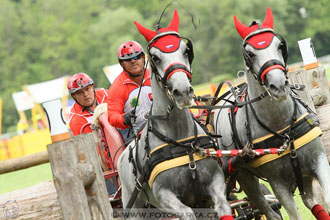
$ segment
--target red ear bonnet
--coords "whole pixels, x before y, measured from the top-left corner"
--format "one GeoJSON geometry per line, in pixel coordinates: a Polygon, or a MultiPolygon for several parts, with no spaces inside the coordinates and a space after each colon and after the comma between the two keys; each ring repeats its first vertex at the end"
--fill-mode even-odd
{"type": "MultiPolygon", "coordinates": [[[[175,35],[167,35],[165,36],[160,38],[151,44],[150,47],[156,47],[164,52],[172,52],[178,49],[180,42],[181,38],[175,35]]],[[[161,33],[170,31],[174,32],[173,31],[178,33],[179,29],[179,18],[177,10],[175,10],[174,13],[171,23],[168,27],[164,28],[160,28],[159,31],[161,33]]],[[[139,31],[145,38],[147,42],[149,42],[157,35],[157,31],[153,31],[144,27],[140,24],[138,22],[134,21],[134,23],[139,31]]]]}
{"type": "MultiPolygon", "coordinates": [[[[265,18],[262,24],[258,24],[256,23],[250,26],[247,26],[241,23],[236,16],[235,14],[234,16],[234,20],[235,26],[237,31],[243,39],[251,33],[259,29],[268,28],[273,29],[273,17],[271,9],[268,6],[265,18]]],[[[248,39],[247,43],[251,44],[255,48],[259,49],[267,47],[270,43],[274,35],[273,33],[269,32],[262,32],[264,33],[257,34],[252,37],[248,39]]]]}

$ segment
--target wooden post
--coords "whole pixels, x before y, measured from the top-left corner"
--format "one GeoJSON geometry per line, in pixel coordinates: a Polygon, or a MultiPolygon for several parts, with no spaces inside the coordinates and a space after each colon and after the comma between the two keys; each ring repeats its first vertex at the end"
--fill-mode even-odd
{"type": "Polygon", "coordinates": [[[29,187],[11,192],[5,193],[0,195],[0,219],[3,220],[15,219],[16,220],[28,220],[26,219],[35,220],[63,220],[63,218],[57,194],[54,185],[52,181],[45,181],[29,187]]]}
{"type": "Polygon", "coordinates": [[[93,136],[93,134],[90,133],[72,137],[71,139],[58,142],[48,145],[49,160],[50,162],[53,174],[54,184],[57,191],[64,219],[83,220],[97,219],[106,220],[112,218],[112,209],[108,199],[108,195],[100,165],[93,136]]]}
{"type": "Polygon", "coordinates": [[[327,154],[328,160],[330,163],[330,104],[326,104],[328,105],[323,105],[318,107],[317,110],[318,117],[320,122],[320,127],[323,133],[322,136],[322,140],[325,147],[327,154]]]}
{"type": "Polygon", "coordinates": [[[325,70],[323,66],[318,67],[313,69],[307,70],[301,70],[290,72],[288,74],[290,84],[294,85],[295,84],[301,84],[305,85],[305,89],[302,91],[297,91],[298,95],[304,100],[309,107],[315,111],[315,106],[320,106],[326,104],[330,104],[330,97],[327,76],[326,78],[325,70]]]}
{"type": "Polygon", "coordinates": [[[320,127],[323,133],[322,138],[323,143],[326,149],[329,162],[330,162],[330,122],[329,118],[330,112],[330,95],[328,81],[323,65],[319,67],[307,70],[301,70],[288,73],[290,84],[302,84],[306,86],[303,91],[297,91],[298,94],[302,99],[313,111],[317,113],[320,123],[320,127]]]}

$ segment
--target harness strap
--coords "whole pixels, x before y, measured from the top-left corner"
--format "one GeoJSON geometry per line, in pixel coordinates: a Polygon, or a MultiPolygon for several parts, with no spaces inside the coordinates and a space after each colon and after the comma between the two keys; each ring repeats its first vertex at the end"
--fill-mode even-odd
{"type": "Polygon", "coordinates": [[[222,136],[220,135],[212,134],[208,128],[199,120],[198,120],[194,117],[192,118],[196,121],[194,122],[197,122],[207,135],[207,136],[212,137],[211,140],[213,144],[213,148],[217,149],[216,150],[220,149],[218,145],[218,142],[214,139],[212,138],[221,138],[222,136]]]}
{"type": "MultiPolygon", "coordinates": [[[[149,169],[151,170],[158,164],[166,160],[168,160],[182,156],[186,155],[192,152],[191,147],[191,141],[196,138],[195,137],[191,137],[179,143],[183,145],[183,147],[178,145],[172,144],[170,144],[162,145],[156,148],[156,150],[150,152],[149,159],[149,169]]],[[[205,135],[206,136],[198,136],[194,146],[198,146],[200,148],[205,149],[213,147],[213,145],[209,137],[205,135]]]]}
{"type": "Polygon", "coordinates": [[[163,83],[165,84],[167,80],[169,80],[170,77],[176,72],[181,71],[187,74],[187,75],[190,81],[192,77],[191,73],[186,66],[180,63],[175,63],[173,64],[172,64],[166,69],[164,74],[163,83]]]}
{"type": "Polygon", "coordinates": [[[233,140],[235,144],[235,148],[237,149],[241,149],[243,146],[243,145],[240,140],[237,130],[236,121],[236,114],[234,112],[234,108],[230,108],[229,117],[230,122],[233,134],[233,140]]]}
{"type": "Polygon", "coordinates": [[[271,70],[268,68],[272,67],[276,67],[274,68],[280,69],[284,71],[286,71],[286,69],[282,62],[280,60],[272,59],[263,64],[263,65],[260,69],[258,75],[258,81],[262,83],[264,83],[264,81],[266,74],[271,70]]]}
{"type": "MultiPolygon", "coordinates": [[[[217,100],[221,99],[220,100],[222,99],[231,93],[234,94],[235,92],[236,91],[232,89],[233,88],[230,82],[228,81],[224,81],[226,82],[221,82],[217,88],[217,89],[214,95],[213,99],[211,103],[211,106],[215,106],[219,101],[217,100]],[[219,97],[219,99],[217,99],[217,97],[219,94],[221,90],[221,89],[225,83],[230,87],[231,89],[227,91],[226,93],[219,97]]],[[[206,125],[209,124],[210,117],[211,113],[210,109],[207,114],[206,125]]]]}
{"type": "Polygon", "coordinates": [[[293,168],[293,169],[297,184],[300,194],[300,195],[304,195],[307,193],[304,191],[304,187],[302,174],[301,169],[297,155],[296,149],[294,147],[293,140],[290,140],[290,155],[293,168]]]}
{"type": "MultiPolygon", "coordinates": [[[[294,140],[295,140],[302,136],[312,129],[313,128],[319,125],[317,118],[314,114],[309,113],[309,114],[305,116],[300,120],[296,121],[293,125],[291,131],[294,140]]],[[[260,149],[271,148],[280,146],[284,143],[283,142],[282,138],[278,138],[277,136],[272,136],[260,141],[257,139],[251,142],[253,144],[253,148],[256,149],[260,149]],[[253,143],[256,141],[258,141],[259,142],[253,143]]],[[[287,128],[282,131],[280,131],[280,134],[283,135],[288,132],[288,128],[287,128]]]]}
{"type": "Polygon", "coordinates": [[[144,176],[140,176],[137,180],[136,178],[135,187],[126,206],[124,211],[125,213],[129,213],[139,193],[142,188],[142,186],[145,181],[145,180],[144,176]]]}
{"type": "Polygon", "coordinates": [[[295,151],[293,143],[294,139],[292,135],[292,130],[295,119],[296,121],[297,105],[296,101],[291,95],[290,97],[292,98],[294,105],[294,110],[291,119],[290,125],[288,129],[286,131],[286,135],[282,134],[279,133],[266,126],[258,117],[252,105],[250,105],[250,107],[252,111],[254,116],[259,124],[266,130],[273,134],[278,138],[282,139],[282,143],[286,142],[286,137],[289,137],[289,141],[290,151],[291,160],[297,184],[299,190],[301,195],[305,194],[303,185],[301,168],[299,165],[299,163],[296,150],[295,151]]]}
{"type": "MultiPolygon", "coordinates": [[[[191,109],[206,109],[210,111],[208,111],[208,118],[206,119],[210,118],[211,111],[210,110],[216,109],[231,108],[238,107],[238,108],[261,100],[269,95],[267,91],[266,91],[259,96],[254,98],[253,99],[242,102],[241,102],[236,98],[241,96],[241,92],[238,96],[236,91],[234,97],[236,97],[234,101],[228,99],[231,97],[225,99],[225,97],[229,95],[233,95],[232,91],[228,91],[222,95],[217,99],[216,100],[214,105],[212,101],[211,105],[201,105],[189,107],[191,109]],[[215,105],[219,102],[222,101],[222,100],[227,102],[231,104],[228,105],[215,105]]],[[[248,84],[244,83],[239,85],[246,85],[248,84]]],[[[245,89],[243,86],[241,87],[244,89],[245,89]]]]}
{"type": "MultiPolygon", "coordinates": [[[[138,163],[135,163],[133,156],[132,150],[130,150],[129,161],[133,163],[133,172],[136,177],[135,182],[135,187],[127,204],[125,208],[125,212],[129,212],[133,205],[139,193],[142,188],[144,183],[149,179],[151,172],[154,167],[161,162],[175,158],[184,155],[191,154],[189,167],[196,169],[196,164],[193,155],[195,149],[192,149],[193,146],[204,148],[205,147],[212,147],[212,141],[210,141],[210,137],[206,135],[198,136],[197,131],[197,126],[194,122],[194,136],[177,141],[163,135],[152,125],[152,121],[151,116],[148,120],[148,131],[146,137],[146,144],[145,149],[149,151],[148,157],[145,162],[142,168],[140,168],[138,163]],[[168,144],[159,146],[156,150],[150,151],[150,146],[148,134],[149,132],[153,132],[159,139],[163,141],[168,144]],[[137,176],[137,168],[141,174],[138,178],[137,176]]],[[[197,175],[192,173],[192,178],[195,179],[197,175]]],[[[137,152],[136,155],[137,158],[137,152]]]]}
{"type": "Polygon", "coordinates": [[[129,149],[129,158],[128,159],[131,164],[132,162],[133,168],[133,173],[136,177],[137,175],[137,171],[135,161],[133,155],[133,151],[131,147],[129,149]]]}
{"type": "Polygon", "coordinates": [[[196,180],[197,175],[196,172],[196,163],[193,156],[193,151],[191,151],[188,153],[190,162],[189,163],[189,168],[191,172],[192,179],[195,180],[196,180]]]}

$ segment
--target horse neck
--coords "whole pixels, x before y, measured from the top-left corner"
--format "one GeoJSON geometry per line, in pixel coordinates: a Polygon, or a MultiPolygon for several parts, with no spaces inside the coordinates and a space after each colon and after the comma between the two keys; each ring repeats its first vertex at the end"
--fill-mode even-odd
{"type": "MultiPolygon", "coordinates": [[[[285,100],[280,102],[276,100],[268,95],[262,99],[256,102],[252,103],[254,109],[258,118],[268,126],[274,129],[280,129],[287,125],[291,123],[294,111],[294,102],[290,96],[285,100]]],[[[247,73],[248,89],[248,95],[250,100],[254,98],[258,97],[266,91],[264,87],[253,77],[251,73],[247,73]]],[[[249,111],[249,115],[253,117],[251,111],[249,111]]]]}
{"type": "Polygon", "coordinates": [[[151,109],[152,115],[165,115],[168,114],[168,117],[166,120],[161,119],[157,119],[153,121],[153,125],[157,127],[158,130],[167,135],[171,138],[177,139],[181,139],[194,134],[193,126],[194,122],[188,109],[178,109],[171,99],[166,95],[165,91],[158,83],[154,75],[151,80],[152,88],[153,102],[152,111],[151,109]],[[172,109],[169,114],[167,112],[169,105],[172,109]]]}

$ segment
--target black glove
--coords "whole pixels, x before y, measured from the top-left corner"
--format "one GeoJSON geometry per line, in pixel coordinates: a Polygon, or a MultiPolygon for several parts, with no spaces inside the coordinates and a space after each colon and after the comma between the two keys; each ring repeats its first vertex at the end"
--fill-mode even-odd
{"type": "Polygon", "coordinates": [[[128,112],[123,116],[124,120],[124,124],[128,126],[133,127],[133,124],[131,123],[135,122],[137,116],[131,111],[129,112],[128,112]]]}

